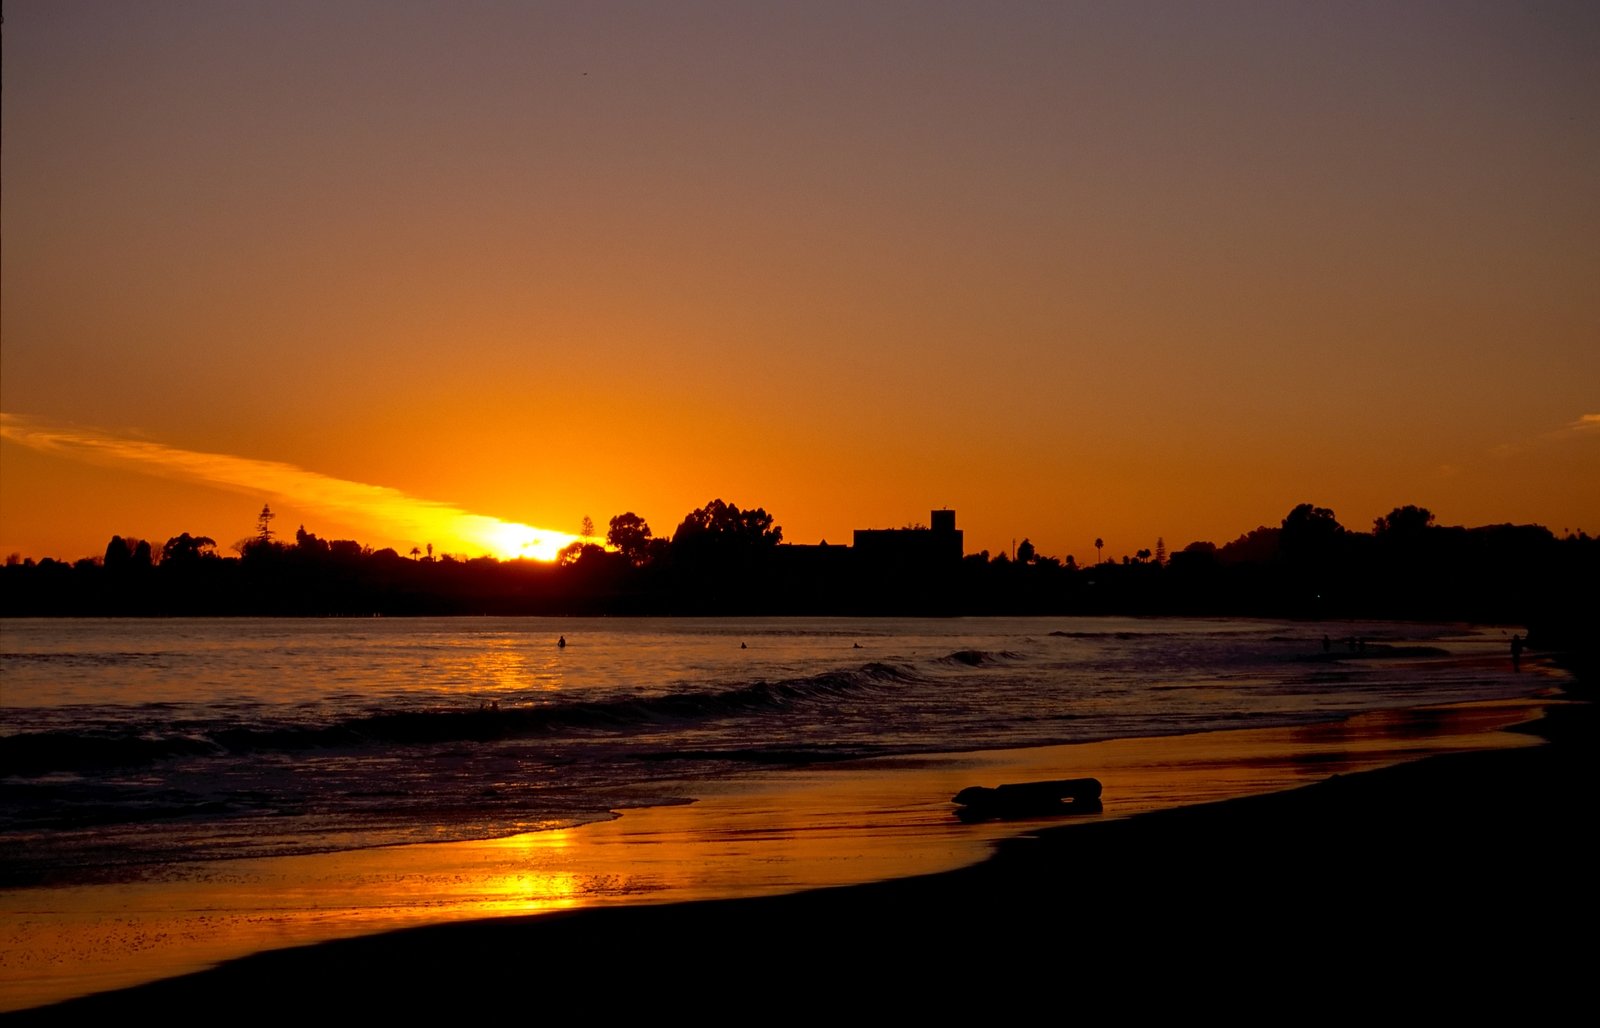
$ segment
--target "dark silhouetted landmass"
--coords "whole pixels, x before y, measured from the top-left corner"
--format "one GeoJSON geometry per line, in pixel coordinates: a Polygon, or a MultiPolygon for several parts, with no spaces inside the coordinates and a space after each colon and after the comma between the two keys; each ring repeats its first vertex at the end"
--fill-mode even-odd
{"type": "Polygon", "coordinates": [[[290,543],[276,538],[264,507],[256,536],[237,544],[238,556],[220,556],[213,540],[184,533],[159,545],[113,536],[102,558],[65,562],[12,557],[0,571],[0,612],[8,616],[737,615],[901,615],[1097,614],[1449,619],[1538,624],[1537,646],[1591,630],[1595,622],[1594,582],[1600,581],[1600,542],[1582,533],[1561,537],[1537,525],[1439,526],[1424,508],[1400,506],[1365,532],[1346,529],[1327,508],[1298,505],[1276,527],[1260,526],[1223,545],[1198,541],[1168,555],[1164,541],[1130,556],[1086,566],[1038,553],[1027,539],[1012,554],[966,553],[953,510],[933,511],[929,526],[858,530],[851,545],[787,545],[772,514],[718,500],[687,514],[668,539],[630,511],[611,518],[606,546],[574,543],[554,562],[461,558],[371,549],[351,540],[323,540],[301,528],[290,543]]]}

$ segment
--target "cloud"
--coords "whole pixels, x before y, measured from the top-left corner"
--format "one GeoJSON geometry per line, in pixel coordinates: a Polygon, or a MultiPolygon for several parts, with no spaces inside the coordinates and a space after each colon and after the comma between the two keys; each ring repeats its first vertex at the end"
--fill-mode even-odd
{"type": "Polygon", "coordinates": [[[1577,436],[1600,431],[1600,414],[1581,414],[1579,417],[1540,437],[1541,441],[1558,442],[1569,440],[1577,436]]]}
{"type": "Polygon", "coordinates": [[[1577,418],[1554,430],[1546,432],[1537,437],[1519,442],[1501,443],[1489,448],[1487,454],[1490,458],[1503,460],[1518,456],[1531,449],[1560,444],[1564,441],[1572,439],[1577,435],[1600,431],[1600,414],[1582,414],[1577,418]]]}
{"type": "Polygon", "coordinates": [[[473,513],[446,503],[413,497],[394,488],[334,478],[287,463],[176,448],[150,441],[119,437],[95,430],[51,425],[27,416],[0,412],[0,437],[35,450],[83,462],[288,500],[298,506],[348,524],[358,524],[383,537],[437,542],[447,551],[550,559],[576,536],[473,513]]]}

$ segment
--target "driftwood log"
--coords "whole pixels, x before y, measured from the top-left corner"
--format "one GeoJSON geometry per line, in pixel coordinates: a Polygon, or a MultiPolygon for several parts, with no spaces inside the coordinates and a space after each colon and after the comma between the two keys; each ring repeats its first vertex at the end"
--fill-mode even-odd
{"type": "Polygon", "coordinates": [[[952,798],[961,808],[956,815],[965,820],[1032,817],[1049,815],[1098,813],[1102,810],[1101,799],[1102,785],[1097,778],[1079,778],[999,785],[993,788],[978,786],[963,789],[952,798]]]}

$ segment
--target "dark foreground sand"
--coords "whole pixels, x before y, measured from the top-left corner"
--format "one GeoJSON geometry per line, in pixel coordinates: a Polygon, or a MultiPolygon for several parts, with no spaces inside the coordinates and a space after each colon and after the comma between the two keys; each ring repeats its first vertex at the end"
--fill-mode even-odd
{"type": "Polygon", "coordinates": [[[1588,1022],[1597,944],[1594,854],[1596,758],[1593,707],[1577,701],[1530,727],[1551,745],[1486,753],[1451,754],[1272,795],[1104,822],[1050,828],[1010,842],[980,866],[945,874],[772,898],[604,909],[431,927],[251,956],[206,972],[10,1016],[19,1023],[133,1015],[236,1020],[504,1012],[531,1019],[562,1010],[607,1017],[676,1011],[719,1022],[833,1016],[1030,1018],[1043,1002],[1050,1016],[1178,1014],[1197,1009],[1294,1022],[1365,1016],[1434,1018],[1442,1012],[1588,1022]]]}

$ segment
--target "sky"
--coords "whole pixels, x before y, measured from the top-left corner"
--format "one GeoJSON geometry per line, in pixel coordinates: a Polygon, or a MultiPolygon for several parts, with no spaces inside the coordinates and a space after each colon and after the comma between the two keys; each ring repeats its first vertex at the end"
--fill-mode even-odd
{"type": "Polygon", "coordinates": [[[113,533],[161,541],[185,531],[228,543],[250,535],[265,503],[279,531],[468,555],[534,553],[630,510],[667,536],[687,512],[716,498],[773,512],[787,542],[848,542],[853,528],[902,526],[954,507],[970,553],[1030,538],[1042,554],[1091,556],[1231,539],[1310,501],[1356,530],[1405,503],[1429,507],[1443,524],[1527,523],[1600,534],[1600,4],[1363,2],[898,3],[96,2],[9,0],[4,9],[0,232],[0,552],[73,559],[102,552],[113,533]]]}

